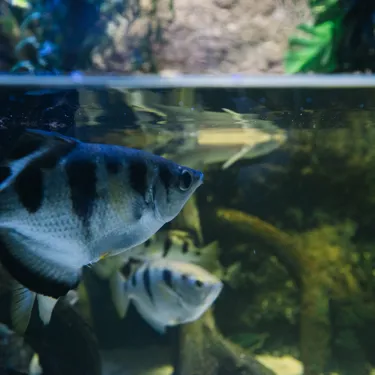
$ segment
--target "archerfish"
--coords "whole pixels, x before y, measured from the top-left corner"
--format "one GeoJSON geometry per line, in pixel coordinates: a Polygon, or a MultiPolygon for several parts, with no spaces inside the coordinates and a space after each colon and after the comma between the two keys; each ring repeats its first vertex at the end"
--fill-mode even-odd
{"type": "Polygon", "coordinates": [[[82,267],[91,264],[108,255],[118,254],[142,243],[178,214],[188,199],[203,182],[203,174],[199,171],[179,165],[171,161],[144,151],[113,145],[87,143],[56,133],[37,130],[26,130],[0,164],[0,261],[10,274],[24,289],[16,288],[13,314],[15,322],[29,320],[36,293],[41,295],[38,299],[39,309],[47,307],[50,313],[40,313],[47,325],[54,304],[50,300],[66,295],[68,291],[76,288],[81,280],[82,267]]]}
{"type": "Polygon", "coordinates": [[[181,230],[161,230],[140,245],[114,256],[104,258],[91,266],[96,275],[105,280],[108,280],[112,301],[116,306],[116,300],[118,296],[117,290],[119,281],[123,270],[132,271],[132,265],[138,265],[146,262],[160,259],[164,259],[196,264],[212,272],[219,277],[223,276],[223,271],[219,261],[219,249],[218,242],[215,241],[199,249],[194,243],[194,240],[189,233],[181,230]]]}
{"type": "Polygon", "coordinates": [[[166,327],[192,322],[200,318],[215,301],[223,288],[223,284],[218,278],[201,267],[195,264],[163,259],[159,259],[143,263],[128,279],[122,278],[118,279],[117,290],[117,296],[115,306],[120,317],[125,317],[130,301],[134,304],[140,315],[158,332],[162,334],[166,332],[166,327]]]}

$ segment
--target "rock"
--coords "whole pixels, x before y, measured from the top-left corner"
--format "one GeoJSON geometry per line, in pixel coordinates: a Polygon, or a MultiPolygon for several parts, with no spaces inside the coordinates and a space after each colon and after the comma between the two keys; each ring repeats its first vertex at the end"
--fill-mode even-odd
{"type": "Polygon", "coordinates": [[[229,9],[233,7],[238,1],[239,0],[214,0],[213,3],[217,6],[221,8],[229,9]]]}
{"type": "Polygon", "coordinates": [[[282,61],[288,38],[294,31],[296,25],[310,19],[310,14],[306,0],[293,1],[289,0],[278,1],[272,0],[189,0],[173,0],[174,8],[174,18],[168,7],[169,0],[158,0],[155,16],[150,11],[150,7],[147,1],[141,2],[142,12],[142,24],[150,24],[150,34],[144,32],[144,27],[135,26],[136,32],[130,29],[126,32],[115,30],[115,34],[111,36],[114,45],[107,48],[105,57],[100,58],[98,50],[93,56],[95,69],[121,73],[139,71],[143,72],[160,71],[177,71],[181,73],[205,74],[226,73],[279,73],[284,71],[282,61]],[[144,63],[137,69],[128,61],[136,59],[153,60],[153,63],[144,63]],[[97,65],[95,61],[102,61],[97,65]]]}

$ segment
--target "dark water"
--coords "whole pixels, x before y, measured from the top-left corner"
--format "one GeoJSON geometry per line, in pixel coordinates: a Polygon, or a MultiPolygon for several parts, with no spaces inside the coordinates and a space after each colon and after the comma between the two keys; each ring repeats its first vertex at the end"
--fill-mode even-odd
{"type": "MultiPolygon", "coordinates": [[[[109,295],[108,286],[88,269],[81,292],[78,316],[88,320],[97,342],[90,347],[100,351],[104,374],[168,374],[181,375],[256,375],[270,373],[256,362],[261,362],[278,374],[293,375],[344,374],[367,375],[375,368],[375,288],[373,267],[375,258],[375,150],[375,89],[148,89],[136,90],[110,89],[77,89],[46,92],[34,89],[5,87],[0,90],[0,136],[3,155],[24,126],[58,131],[88,141],[118,144],[145,149],[205,172],[205,182],[179,217],[165,229],[187,230],[199,247],[218,240],[220,247],[219,260],[225,287],[209,313],[195,323],[169,329],[166,335],[160,337],[132,308],[124,320],[117,318],[109,295]],[[234,162],[223,168],[228,160],[234,162]]],[[[81,333],[78,329],[68,335],[55,335],[53,340],[66,350],[61,360],[58,349],[51,354],[35,338],[40,330],[37,325],[30,342],[46,361],[57,363],[73,358],[68,349],[81,333]]],[[[82,368],[91,369],[94,363],[88,359],[86,345],[79,346],[69,371],[82,374],[82,368]]],[[[68,324],[84,324],[76,317],[68,324]]]]}

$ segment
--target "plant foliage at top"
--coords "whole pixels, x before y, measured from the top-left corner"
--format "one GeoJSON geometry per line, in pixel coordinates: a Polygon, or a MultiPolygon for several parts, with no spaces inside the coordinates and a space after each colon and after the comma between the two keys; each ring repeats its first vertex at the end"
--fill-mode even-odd
{"type": "Polygon", "coordinates": [[[375,71],[375,60],[372,55],[375,48],[375,1],[371,0],[308,0],[314,20],[312,25],[299,25],[298,30],[302,32],[302,36],[292,36],[289,40],[289,47],[284,60],[286,73],[307,72],[311,71],[320,73],[366,71],[375,71]]]}
{"type": "Polygon", "coordinates": [[[309,3],[314,19],[313,25],[301,24],[296,28],[303,33],[302,36],[292,36],[289,40],[289,47],[285,57],[285,68],[287,73],[309,72],[312,71],[321,73],[326,72],[332,72],[336,70],[338,64],[337,59],[337,41],[341,38],[342,32],[342,21],[345,13],[340,9],[339,0],[310,0],[309,3]]]}
{"type": "Polygon", "coordinates": [[[91,51],[101,40],[105,34],[103,30],[106,22],[112,17],[114,12],[121,11],[126,5],[126,1],[119,9],[119,2],[114,0],[7,0],[0,4],[0,34],[3,39],[10,41],[11,47],[7,52],[7,58],[11,64],[10,70],[14,72],[47,72],[51,73],[66,72],[87,67],[91,51]]]}

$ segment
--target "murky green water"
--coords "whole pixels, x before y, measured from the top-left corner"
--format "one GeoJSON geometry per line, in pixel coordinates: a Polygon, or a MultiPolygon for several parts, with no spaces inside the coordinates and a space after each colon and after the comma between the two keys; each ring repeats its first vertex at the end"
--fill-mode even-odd
{"type": "MultiPolygon", "coordinates": [[[[132,308],[124,319],[118,319],[110,296],[109,285],[88,268],[78,294],[78,303],[71,308],[79,314],[57,311],[50,332],[44,333],[37,324],[27,340],[49,367],[50,375],[62,374],[63,362],[68,363],[70,374],[141,375],[151,374],[198,375],[258,375],[262,374],[305,375],[331,374],[364,375],[371,374],[375,365],[374,243],[375,195],[375,89],[293,89],[199,88],[139,89],[125,90],[121,88],[65,90],[52,92],[6,88],[1,89],[0,131],[2,150],[6,150],[12,133],[20,125],[60,131],[83,140],[115,144],[144,149],[205,172],[205,181],[176,220],[163,230],[185,230],[199,248],[216,241],[219,248],[215,271],[226,285],[210,311],[196,322],[168,329],[166,336],[158,334],[132,308]]],[[[0,344],[1,364],[25,372],[32,355],[14,335],[3,334],[4,342],[0,344]]],[[[2,300],[2,319],[6,324],[8,304],[2,300]]]]}

